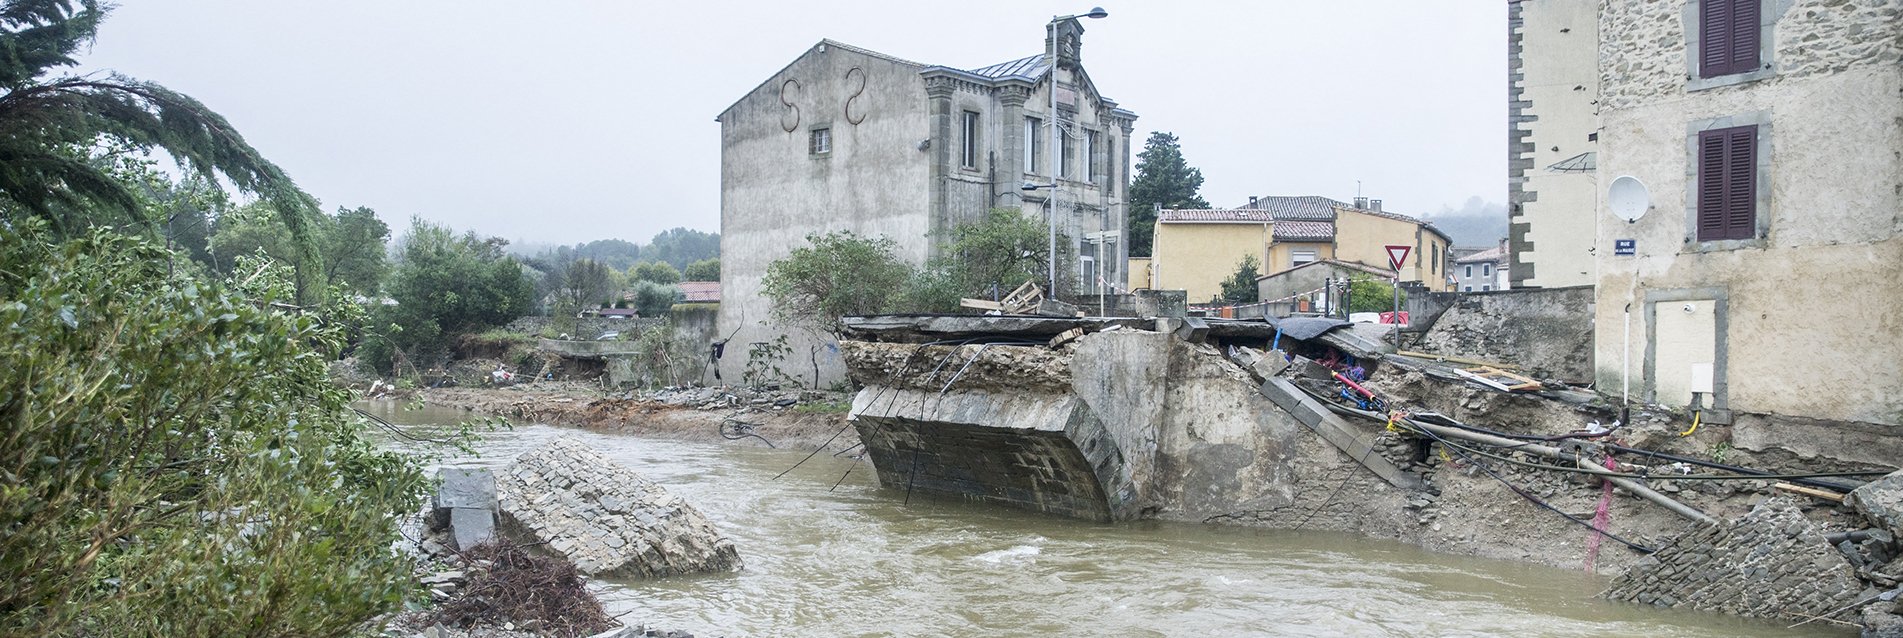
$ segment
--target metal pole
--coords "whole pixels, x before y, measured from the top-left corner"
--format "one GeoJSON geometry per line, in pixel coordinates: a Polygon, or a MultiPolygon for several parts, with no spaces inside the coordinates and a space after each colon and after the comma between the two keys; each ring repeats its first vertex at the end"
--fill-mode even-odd
{"type": "Polygon", "coordinates": [[[1060,38],[1057,28],[1060,18],[1055,15],[1049,25],[1050,54],[1049,85],[1049,145],[1048,153],[1052,160],[1047,168],[1051,171],[1051,192],[1047,200],[1049,213],[1049,230],[1048,281],[1050,289],[1046,295],[1055,300],[1058,294],[1056,283],[1057,246],[1056,242],[1059,188],[1059,165],[1057,160],[1062,155],[1059,143],[1059,117],[1057,109],[1058,67],[1057,43],[1060,38]]]}
{"type": "Polygon", "coordinates": [[[1391,315],[1394,327],[1394,342],[1397,350],[1401,348],[1400,339],[1401,326],[1399,299],[1398,272],[1392,282],[1393,294],[1393,314],[1391,315]]]}
{"type": "MultiPolygon", "coordinates": [[[[1614,473],[1588,460],[1564,453],[1557,448],[1431,424],[1409,419],[1409,424],[1440,437],[1466,440],[1508,450],[1526,452],[1557,460],[1573,460],[1578,469],[1603,476],[1614,473]]],[[[1708,515],[1628,478],[1615,476],[1604,476],[1603,478],[1639,496],[1655,503],[1685,518],[1707,525],[1717,525],[1717,521],[1708,515]]]]}

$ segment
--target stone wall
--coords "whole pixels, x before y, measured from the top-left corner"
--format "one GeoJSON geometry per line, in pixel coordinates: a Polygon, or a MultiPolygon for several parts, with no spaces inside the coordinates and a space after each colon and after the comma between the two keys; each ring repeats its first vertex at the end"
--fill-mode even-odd
{"type": "Polygon", "coordinates": [[[1591,308],[1595,292],[1592,287],[1517,290],[1464,294],[1434,324],[1417,347],[1425,352],[1518,364],[1537,377],[1583,383],[1592,380],[1594,332],[1591,308]]]}
{"type": "Polygon", "coordinates": [[[1711,527],[1688,534],[1616,577],[1602,596],[1608,599],[1660,606],[1726,613],[1749,617],[1804,620],[1844,608],[1858,600],[1862,586],[1852,565],[1823,538],[1824,530],[1806,518],[1791,499],[1777,498],[1766,502],[1732,524],[1711,527]]]}
{"type": "MultiPolygon", "coordinates": [[[[1903,39],[1896,38],[1896,25],[1903,21],[1903,5],[1888,0],[1764,0],[1763,18],[1774,21],[1772,36],[1765,44],[1771,48],[1770,62],[1775,78],[1793,79],[1840,72],[1859,66],[1895,65],[1903,56],[1903,39]]],[[[1688,61],[1687,20],[1696,20],[1697,2],[1609,2],[1600,11],[1602,108],[1627,108],[1682,94],[1695,71],[1688,61]]]]}

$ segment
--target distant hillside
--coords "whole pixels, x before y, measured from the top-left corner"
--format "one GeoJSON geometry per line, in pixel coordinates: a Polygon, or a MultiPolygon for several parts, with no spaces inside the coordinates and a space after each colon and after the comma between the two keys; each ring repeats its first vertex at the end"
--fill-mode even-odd
{"type": "Polygon", "coordinates": [[[1508,230],[1507,213],[1504,205],[1485,201],[1478,197],[1470,197],[1459,210],[1445,206],[1438,212],[1422,216],[1451,237],[1455,246],[1481,248],[1493,246],[1506,237],[1508,230]]]}

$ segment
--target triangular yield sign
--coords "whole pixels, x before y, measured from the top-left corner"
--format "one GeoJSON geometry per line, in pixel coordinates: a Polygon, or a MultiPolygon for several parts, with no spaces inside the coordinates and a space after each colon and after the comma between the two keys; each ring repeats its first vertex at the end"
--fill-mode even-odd
{"type": "Polygon", "coordinates": [[[1387,245],[1385,248],[1389,256],[1392,269],[1398,272],[1401,268],[1411,251],[1411,246],[1401,245],[1387,245]]]}

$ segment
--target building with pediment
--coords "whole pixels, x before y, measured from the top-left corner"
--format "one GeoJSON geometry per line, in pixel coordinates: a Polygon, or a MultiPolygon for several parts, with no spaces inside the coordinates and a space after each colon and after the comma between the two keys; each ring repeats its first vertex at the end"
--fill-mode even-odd
{"type": "Polygon", "coordinates": [[[1078,254],[1074,283],[1078,292],[1096,292],[1102,282],[1124,282],[1123,203],[1129,179],[1131,135],[1136,115],[1103,96],[1081,62],[1083,27],[1075,19],[1056,23],[1043,45],[1058,37],[1056,71],[1045,53],[969,69],[915,62],[829,40],[821,40],[721,113],[722,335],[732,334],[720,364],[724,379],[737,382],[752,350],[787,334],[791,354],[780,367],[803,382],[824,386],[842,378],[835,343],[777,323],[759,285],[769,265],[804,244],[806,235],[842,231],[894,240],[902,258],[921,264],[934,257],[948,231],[996,207],[1020,207],[1035,219],[1048,220],[1053,180],[1057,185],[1056,224],[1069,242],[1059,250],[1078,254]],[[1061,139],[1052,149],[1050,125],[1056,119],[1061,139]],[[1021,188],[1026,181],[1045,186],[1034,191],[1021,188]],[[1054,89],[1057,114],[1050,113],[1054,89]]]}

